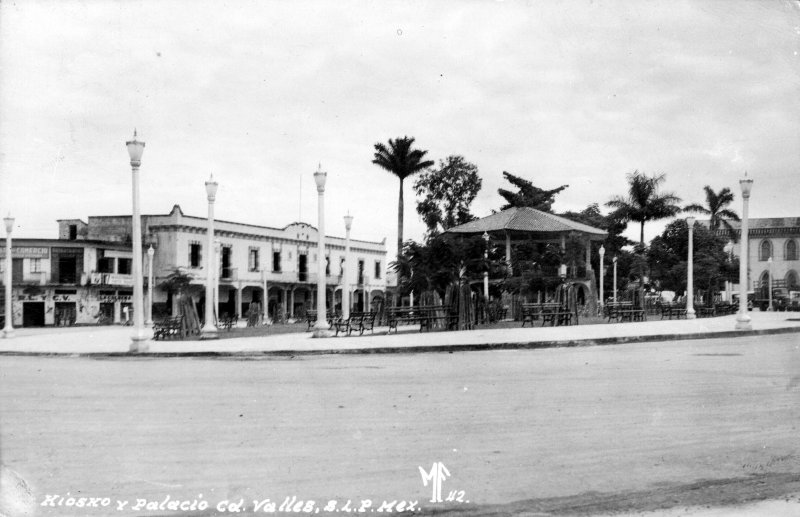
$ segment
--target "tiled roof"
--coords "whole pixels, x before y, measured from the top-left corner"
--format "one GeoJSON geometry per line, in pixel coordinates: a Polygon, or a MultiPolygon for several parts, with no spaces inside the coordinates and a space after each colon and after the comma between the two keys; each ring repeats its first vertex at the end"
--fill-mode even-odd
{"type": "Polygon", "coordinates": [[[527,207],[514,207],[498,213],[492,214],[484,218],[451,228],[447,232],[456,233],[479,233],[503,230],[508,230],[528,232],[551,233],[579,232],[595,236],[606,236],[608,232],[555,215],[527,207]]]}

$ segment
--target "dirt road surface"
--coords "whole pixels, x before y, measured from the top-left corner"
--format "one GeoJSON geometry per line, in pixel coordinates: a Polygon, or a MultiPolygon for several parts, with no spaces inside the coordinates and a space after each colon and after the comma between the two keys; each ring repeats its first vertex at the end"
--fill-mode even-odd
{"type": "Polygon", "coordinates": [[[138,358],[118,359],[0,357],[0,460],[25,480],[35,501],[32,515],[215,515],[242,500],[239,515],[262,515],[272,501],[280,508],[312,508],[326,514],[326,504],[344,514],[369,500],[375,512],[385,500],[415,504],[416,513],[455,515],[629,515],[739,508],[765,501],[800,511],[800,337],[792,335],[522,351],[241,359],[138,358]],[[443,465],[442,502],[432,503],[433,482],[423,483],[420,467],[427,473],[438,463],[443,465]],[[68,498],[94,498],[98,508],[67,506],[68,498]],[[169,510],[171,504],[195,501],[193,510],[169,510]]]}

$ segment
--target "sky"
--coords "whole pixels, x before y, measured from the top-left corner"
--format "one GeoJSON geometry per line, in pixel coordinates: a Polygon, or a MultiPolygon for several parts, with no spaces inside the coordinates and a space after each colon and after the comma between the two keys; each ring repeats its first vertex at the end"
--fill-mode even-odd
{"type": "MultiPolygon", "coordinates": [[[[328,173],[325,197],[326,231],[343,237],[345,213],[354,215],[353,239],[386,240],[390,256],[395,253],[398,179],[372,164],[375,143],[408,135],[435,161],[457,154],[477,165],[484,184],[471,209],[482,217],[504,204],[496,189],[509,186],[501,172],[517,174],[546,189],[568,184],[555,203],[554,211],[580,210],[592,203],[601,204],[626,192],[626,176],[635,170],[667,176],[663,187],[691,203],[704,201],[703,185],[736,192],[735,211],[742,213],[738,182],[746,173],[754,180],[750,217],[800,216],[797,200],[800,156],[800,3],[792,1],[430,1],[200,1],[194,0],[70,1],[25,0],[0,2],[0,214],[17,218],[13,236],[57,238],[57,219],[131,213],[131,172],[125,144],[136,128],[145,145],[141,173],[141,213],[165,214],[177,203],[187,215],[206,216],[205,182],[212,173],[219,184],[215,209],[216,218],[279,228],[298,220],[317,225],[317,197],[312,174],[320,167],[328,173]]],[[[405,238],[421,239],[425,228],[416,213],[411,181],[405,184],[405,238]]],[[[663,223],[646,225],[647,241],[663,230],[663,223]]],[[[638,226],[632,225],[626,235],[638,239],[638,226]]]]}

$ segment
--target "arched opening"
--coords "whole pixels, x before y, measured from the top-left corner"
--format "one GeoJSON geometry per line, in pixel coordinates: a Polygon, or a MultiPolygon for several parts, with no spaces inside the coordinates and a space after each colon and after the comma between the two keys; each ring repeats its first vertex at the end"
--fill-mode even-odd
{"type": "Polygon", "coordinates": [[[759,261],[767,261],[772,255],[772,243],[768,240],[763,240],[760,245],[759,250],[759,261]]]}
{"type": "Polygon", "coordinates": [[[794,239],[789,239],[785,245],[785,252],[784,256],[786,261],[798,260],[797,244],[794,239]]]}

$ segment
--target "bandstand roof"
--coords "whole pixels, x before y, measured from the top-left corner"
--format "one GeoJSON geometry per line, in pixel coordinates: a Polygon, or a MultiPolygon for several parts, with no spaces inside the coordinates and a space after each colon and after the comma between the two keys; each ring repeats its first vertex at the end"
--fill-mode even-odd
{"type": "Polygon", "coordinates": [[[563,235],[579,233],[591,240],[604,240],[607,235],[606,231],[596,228],[529,207],[513,207],[508,209],[471,222],[448,229],[446,233],[471,234],[501,232],[508,232],[516,238],[548,240],[556,239],[563,235]]]}

